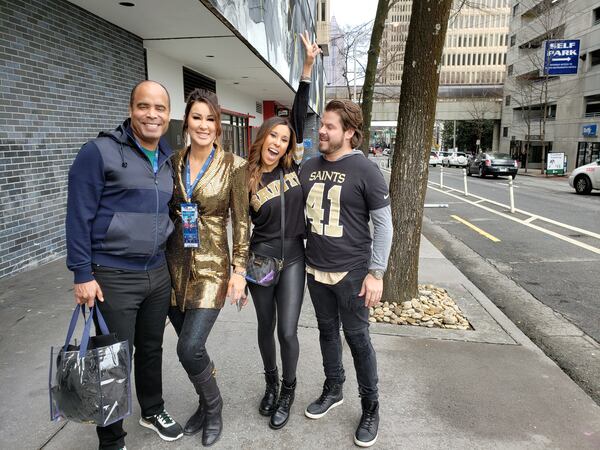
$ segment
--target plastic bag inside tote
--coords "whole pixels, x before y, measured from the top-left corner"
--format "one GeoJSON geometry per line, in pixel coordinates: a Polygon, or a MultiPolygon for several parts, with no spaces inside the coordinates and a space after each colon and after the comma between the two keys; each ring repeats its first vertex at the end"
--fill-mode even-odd
{"type": "Polygon", "coordinates": [[[51,348],[49,384],[51,419],[55,421],[63,419],[102,426],[106,426],[131,414],[130,356],[128,341],[118,341],[116,335],[110,333],[98,307],[91,307],[89,318],[85,321],[85,305],[78,305],[73,313],[64,346],[51,348]],[[70,345],[80,312],[84,318],[85,324],[80,345],[70,345]],[[90,329],[95,315],[101,335],[90,337],[90,329]]]}

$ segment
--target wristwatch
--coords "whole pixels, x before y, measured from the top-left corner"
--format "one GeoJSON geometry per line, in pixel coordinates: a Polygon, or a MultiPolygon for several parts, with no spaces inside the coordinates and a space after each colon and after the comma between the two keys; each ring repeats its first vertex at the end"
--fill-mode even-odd
{"type": "Polygon", "coordinates": [[[384,276],[385,272],[383,270],[377,269],[370,269],[369,268],[368,273],[376,279],[378,280],[382,280],[384,276]]]}

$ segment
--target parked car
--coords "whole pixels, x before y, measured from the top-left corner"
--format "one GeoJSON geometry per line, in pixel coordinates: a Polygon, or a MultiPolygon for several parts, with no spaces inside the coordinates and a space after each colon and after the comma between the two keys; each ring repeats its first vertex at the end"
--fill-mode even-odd
{"type": "Polygon", "coordinates": [[[589,194],[594,189],[600,189],[600,158],[596,161],[576,168],[569,176],[569,185],[574,188],[577,194],[589,194]]]}
{"type": "Polygon", "coordinates": [[[509,175],[515,178],[518,170],[518,162],[506,153],[480,153],[471,160],[467,166],[467,175],[477,174],[482,178],[488,175],[493,175],[495,178],[501,175],[505,176],[509,175]]]}
{"type": "Polygon", "coordinates": [[[466,154],[462,152],[452,152],[443,157],[442,161],[442,165],[445,166],[450,167],[454,166],[459,167],[466,167],[468,160],[466,154]]]}
{"type": "Polygon", "coordinates": [[[435,151],[431,150],[433,151],[430,151],[429,165],[431,165],[434,167],[441,163],[441,158],[440,160],[439,152],[435,151]]]}

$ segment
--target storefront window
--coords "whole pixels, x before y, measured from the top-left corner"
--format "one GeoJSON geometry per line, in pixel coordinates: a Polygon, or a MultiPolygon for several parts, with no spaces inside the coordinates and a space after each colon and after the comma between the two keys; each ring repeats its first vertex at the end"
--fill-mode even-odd
{"type": "Polygon", "coordinates": [[[239,156],[246,158],[248,149],[248,118],[226,113],[221,113],[221,123],[223,131],[222,136],[222,144],[225,151],[229,151],[239,156]]]}
{"type": "Polygon", "coordinates": [[[578,146],[577,161],[577,167],[588,164],[597,160],[600,159],[600,142],[580,142],[578,146]]]}

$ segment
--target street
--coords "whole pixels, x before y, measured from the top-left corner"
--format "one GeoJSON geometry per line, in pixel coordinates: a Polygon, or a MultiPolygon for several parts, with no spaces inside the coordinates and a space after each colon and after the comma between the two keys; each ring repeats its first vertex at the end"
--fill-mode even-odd
{"type": "MultiPolygon", "coordinates": [[[[455,192],[453,197],[439,191],[445,191],[434,184],[440,182],[440,167],[430,169],[430,183],[425,203],[448,203],[448,208],[426,208],[425,215],[494,265],[499,271],[512,279],[543,303],[563,315],[598,342],[600,341],[600,303],[598,299],[598,270],[600,262],[600,238],[537,219],[529,223],[555,234],[550,235],[525,223],[519,223],[482,208],[465,202],[463,194],[455,192]],[[500,241],[495,242],[455,219],[452,215],[459,217],[483,230],[500,241]]],[[[578,196],[568,184],[566,178],[552,179],[517,176],[514,181],[515,204],[517,208],[584,231],[600,234],[600,195],[578,196]]],[[[480,179],[476,177],[468,177],[468,193],[509,205],[508,177],[480,179]]],[[[464,182],[461,169],[451,168],[444,171],[444,185],[462,191],[464,182]]],[[[506,209],[494,206],[494,210],[510,216],[506,209]]]]}
{"type": "MultiPolygon", "coordinates": [[[[514,181],[515,214],[509,212],[509,177],[479,179],[475,176],[467,177],[469,197],[465,197],[462,168],[444,168],[443,188],[439,188],[441,167],[430,167],[428,188],[424,216],[461,241],[544,304],[563,315],[596,341],[600,343],[600,307],[598,283],[598,273],[600,258],[600,192],[584,196],[575,195],[566,178],[541,178],[518,175],[514,181]],[[506,206],[506,208],[480,199],[485,198],[506,206]],[[448,207],[432,207],[447,203],[448,207]],[[530,215],[539,216],[532,220],[530,215]]],[[[386,158],[374,158],[385,167],[386,158]]],[[[389,177],[389,170],[383,169],[384,174],[389,177]]]]}
{"type": "MultiPolygon", "coordinates": [[[[441,167],[430,167],[425,204],[422,233],[483,292],[531,339],[595,400],[600,404],[600,381],[597,376],[600,365],[600,298],[598,286],[598,269],[600,257],[600,193],[579,197],[569,185],[567,178],[552,178],[519,175],[513,180],[514,212],[510,210],[509,177],[466,177],[468,197],[464,193],[464,176],[460,168],[444,168],[443,180],[440,180],[441,167]]],[[[387,158],[373,158],[389,181],[390,171],[387,167],[387,158]]]]}

